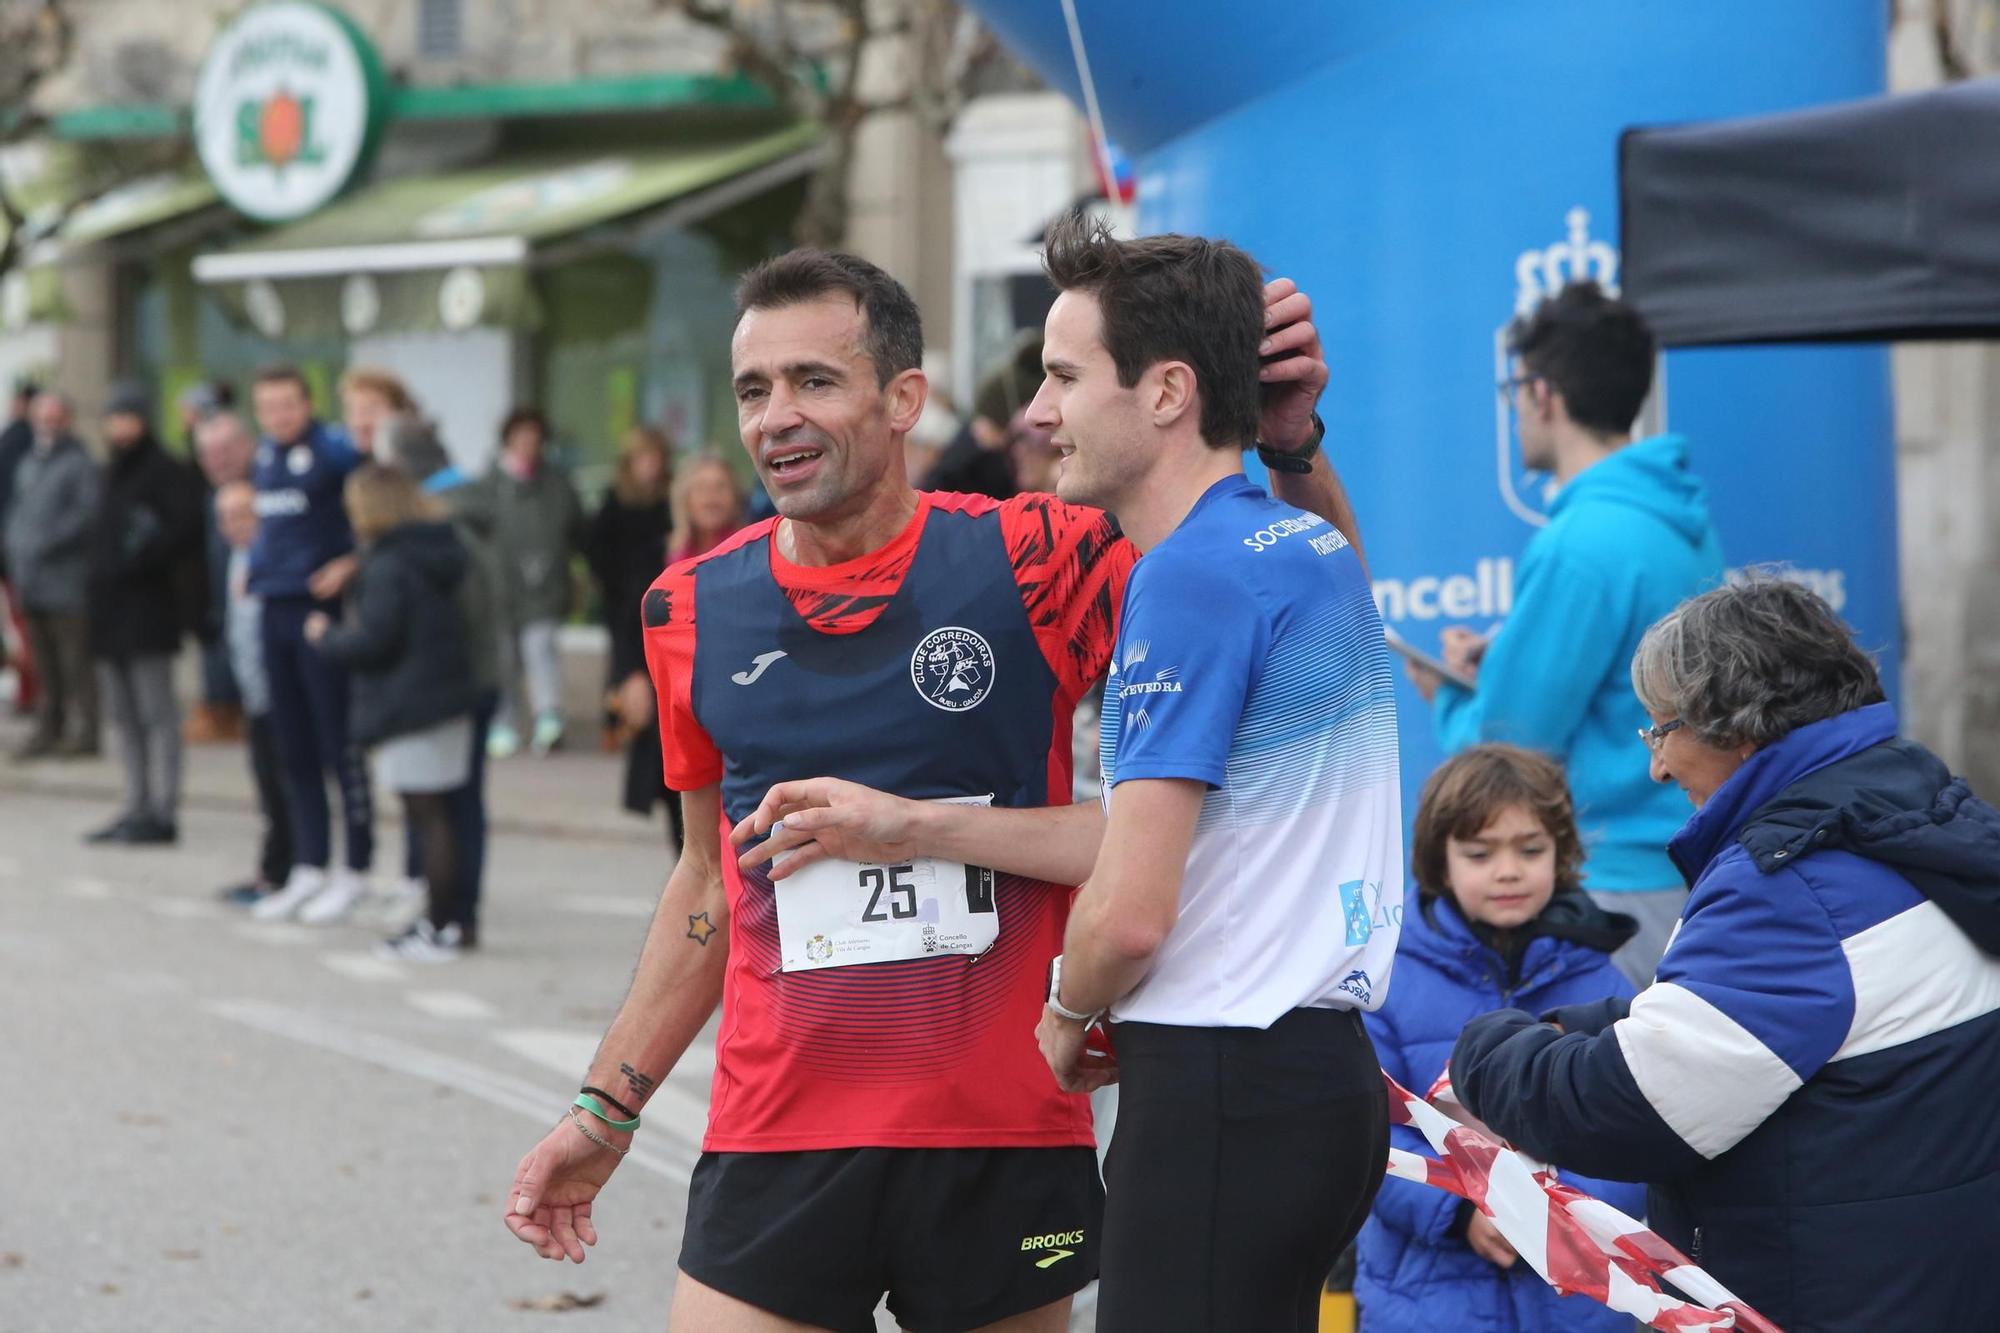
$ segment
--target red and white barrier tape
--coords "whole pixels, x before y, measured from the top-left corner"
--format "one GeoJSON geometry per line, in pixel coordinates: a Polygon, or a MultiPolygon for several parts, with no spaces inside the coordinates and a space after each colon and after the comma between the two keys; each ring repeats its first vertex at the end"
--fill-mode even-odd
{"type": "Polygon", "coordinates": [[[1428,1101],[1409,1092],[1385,1073],[1392,1123],[1414,1127],[1440,1156],[1435,1159],[1392,1147],[1387,1174],[1439,1188],[1469,1200],[1488,1217],[1523,1259],[1559,1293],[1584,1295],[1666,1333],[1719,1333],[1723,1330],[1781,1333],[1775,1326],[1652,1231],[1615,1208],[1558,1181],[1554,1171],[1518,1152],[1469,1115],[1441,1079],[1428,1101]],[[1662,1292],[1661,1279],[1693,1299],[1685,1302],[1662,1292]]]}

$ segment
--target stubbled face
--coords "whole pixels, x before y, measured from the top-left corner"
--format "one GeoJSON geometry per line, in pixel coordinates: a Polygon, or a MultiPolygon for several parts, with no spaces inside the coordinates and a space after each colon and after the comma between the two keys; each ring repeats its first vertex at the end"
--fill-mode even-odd
{"type": "Polygon", "coordinates": [[[689,523],[700,533],[712,535],[740,525],[742,514],[735,489],[722,464],[711,462],[700,466],[688,479],[684,495],[685,508],[689,523]]]}
{"type": "Polygon", "coordinates": [[[1556,888],[1555,841],[1540,820],[1527,807],[1507,806],[1471,838],[1449,837],[1446,848],[1448,886],[1465,918],[1509,931],[1535,919],[1547,906],[1556,888]]]}
{"type": "Polygon", "coordinates": [[[297,382],[288,379],[257,383],[253,391],[253,407],[259,424],[265,435],[280,445],[289,445],[299,440],[305,433],[311,421],[311,406],[305,391],[297,382]]]}
{"type": "Polygon", "coordinates": [[[800,521],[827,521],[862,510],[886,478],[902,478],[901,434],[913,423],[923,401],[921,372],[906,372],[884,387],[865,348],[866,314],[852,299],[842,294],[802,304],[745,312],[732,338],[732,372],[739,417],[739,434],[763,486],[782,517],[800,521]],[[898,387],[916,376],[915,411],[897,397],[898,387]]]}
{"type": "Polygon", "coordinates": [[[1102,319],[1098,301],[1093,294],[1068,290],[1057,298],[1046,321],[1043,360],[1046,378],[1026,412],[1028,426],[1047,433],[1060,458],[1055,477],[1055,491],[1064,501],[1117,511],[1119,499],[1133,492],[1149,468],[1138,388],[1121,386],[1113,360],[1101,339],[1102,319]]]}
{"type": "MultiPolygon", "coordinates": [[[[1748,745],[1734,750],[1719,749],[1696,738],[1689,727],[1681,727],[1667,734],[1657,745],[1651,746],[1650,773],[1655,782],[1676,782],[1696,808],[1703,806],[1755,750],[1748,745]]],[[[1672,719],[1651,714],[1654,725],[1662,725],[1672,719]]]]}
{"type": "Polygon", "coordinates": [[[52,393],[41,393],[34,398],[31,408],[31,426],[36,435],[44,439],[51,439],[69,431],[71,418],[69,406],[62,398],[52,393]]]}
{"type": "Polygon", "coordinates": [[[362,453],[372,455],[376,449],[379,425],[392,413],[387,397],[376,389],[368,387],[352,387],[342,393],[343,422],[356,446],[362,453]]]}

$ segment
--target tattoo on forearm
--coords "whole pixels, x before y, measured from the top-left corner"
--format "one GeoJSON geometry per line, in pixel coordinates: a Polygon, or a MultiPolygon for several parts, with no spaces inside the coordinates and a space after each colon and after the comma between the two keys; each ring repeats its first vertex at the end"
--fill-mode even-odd
{"type": "Polygon", "coordinates": [[[712,923],[708,912],[704,911],[699,913],[689,915],[686,936],[704,947],[717,932],[718,928],[712,923]]]}
{"type": "Polygon", "coordinates": [[[656,1085],[656,1080],[637,1070],[628,1063],[621,1063],[620,1070],[635,1098],[642,1103],[649,1097],[656,1085]]]}

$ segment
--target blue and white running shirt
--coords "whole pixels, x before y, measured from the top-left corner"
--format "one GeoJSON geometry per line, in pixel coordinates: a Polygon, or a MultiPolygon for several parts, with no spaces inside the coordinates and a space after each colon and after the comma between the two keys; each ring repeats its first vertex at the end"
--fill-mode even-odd
{"type": "Polygon", "coordinates": [[[1145,979],[1110,1009],[1114,1020],[1194,1026],[1266,1027],[1295,1007],[1376,1009],[1384,999],[1402,918],[1403,880],[1398,752],[1389,660],[1369,583],[1346,538],[1320,518],[1279,502],[1240,474],[1214,484],[1170,536],[1140,560],[1129,580],[1104,704],[1101,743],[1107,803],[1117,783],[1137,779],[1193,779],[1209,784],[1180,893],[1180,916],[1145,979]]]}

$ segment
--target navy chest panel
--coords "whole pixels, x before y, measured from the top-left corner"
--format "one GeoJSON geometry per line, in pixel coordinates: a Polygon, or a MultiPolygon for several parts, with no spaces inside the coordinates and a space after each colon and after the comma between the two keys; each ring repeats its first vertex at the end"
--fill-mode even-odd
{"type": "Polygon", "coordinates": [[[991,794],[1000,806],[1045,804],[1056,681],[1032,633],[994,516],[972,517],[933,510],[900,589],[869,627],[850,634],[821,634],[800,615],[770,574],[768,537],[697,567],[696,652],[690,694],[695,715],[725,758],[722,803],[733,819],[749,812],[775,782],[832,775],[914,798],[991,794]]]}

